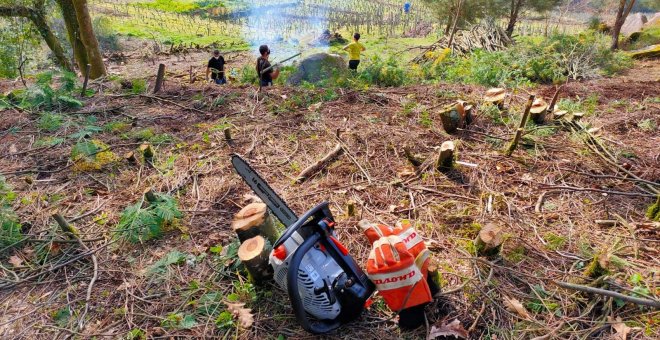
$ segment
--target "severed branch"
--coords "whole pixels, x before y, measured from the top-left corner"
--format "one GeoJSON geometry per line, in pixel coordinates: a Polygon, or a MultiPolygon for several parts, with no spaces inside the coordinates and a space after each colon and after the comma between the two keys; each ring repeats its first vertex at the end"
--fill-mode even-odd
{"type": "Polygon", "coordinates": [[[603,289],[580,285],[557,281],[551,281],[555,284],[563,288],[568,289],[594,294],[602,295],[623,300],[629,302],[640,305],[649,306],[660,310],[660,301],[648,299],[633,297],[616,292],[603,289]]]}
{"type": "MultiPolygon", "coordinates": [[[[84,310],[79,319],[78,324],[78,329],[83,329],[85,317],[89,309],[89,303],[91,296],[93,286],[98,277],[98,263],[96,255],[94,253],[90,253],[94,268],[94,273],[87,287],[87,291],[84,310]]],[[[82,241],[79,237],[76,228],[69,225],[63,217],[60,214],[56,213],[52,215],[60,227],[70,239],[75,239],[78,243],[85,251],[89,252],[91,250],[82,241]]]]}
{"type": "Polygon", "coordinates": [[[337,144],[334,149],[321,159],[312,165],[303,170],[297,177],[295,183],[299,184],[305,181],[310,177],[331,163],[335,159],[344,153],[344,150],[341,144],[337,144]]]}

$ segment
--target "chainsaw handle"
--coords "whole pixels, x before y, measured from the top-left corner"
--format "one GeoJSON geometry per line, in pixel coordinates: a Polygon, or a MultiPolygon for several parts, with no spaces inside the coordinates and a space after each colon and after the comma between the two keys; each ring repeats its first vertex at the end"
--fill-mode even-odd
{"type": "Polygon", "coordinates": [[[308,220],[313,217],[314,217],[311,224],[315,225],[321,220],[326,217],[332,219],[332,215],[328,207],[329,203],[324,201],[308,211],[303,215],[299,217],[297,221],[287,228],[282,236],[277,240],[273,246],[273,250],[274,249],[281,245],[303,226],[307,224],[308,220]],[[320,216],[316,216],[320,213],[320,216]]]}
{"type": "MultiPolygon", "coordinates": [[[[323,236],[318,233],[314,233],[301,244],[291,257],[287,274],[287,291],[297,320],[305,330],[314,334],[320,334],[327,333],[339,327],[341,324],[339,320],[329,321],[314,321],[310,320],[306,312],[298,290],[298,278],[300,265],[304,256],[323,236]]],[[[318,208],[324,205],[327,207],[327,203],[316,206],[318,208]]],[[[307,214],[300,220],[305,221],[308,217],[303,219],[307,214]]]]}

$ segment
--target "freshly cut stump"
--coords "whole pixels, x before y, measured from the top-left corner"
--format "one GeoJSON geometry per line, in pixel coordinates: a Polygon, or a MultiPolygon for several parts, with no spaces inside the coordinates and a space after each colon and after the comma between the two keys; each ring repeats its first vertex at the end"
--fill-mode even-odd
{"type": "Polygon", "coordinates": [[[279,236],[277,230],[274,225],[273,220],[268,211],[266,204],[262,203],[251,203],[246,206],[235,215],[230,227],[235,231],[241,243],[249,239],[259,235],[262,235],[272,243],[276,242],[279,236]]]}
{"type": "Polygon", "coordinates": [[[436,163],[436,167],[438,171],[446,171],[453,168],[454,163],[454,159],[455,143],[452,141],[446,141],[441,145],[437,165],[436,163]]]}
{"type": "Polygon", "coordinates": [[[477,252],[478,256],[494,257],[498,255],[500,251],[503,241],[503,235],[502,228],[491,223],[489,223],[481,229],[477,237],[474,242],[477,252]]]}
{"type": "Polygon", "coordinates": [[[273,275],[273,269],[270,265],[268,260],[272,247],[262,236],[258,235],[243,242],[238,250],[238,256],[241,261],[249,273],[254,283],[261,284],[271,279],[273,275]]]}

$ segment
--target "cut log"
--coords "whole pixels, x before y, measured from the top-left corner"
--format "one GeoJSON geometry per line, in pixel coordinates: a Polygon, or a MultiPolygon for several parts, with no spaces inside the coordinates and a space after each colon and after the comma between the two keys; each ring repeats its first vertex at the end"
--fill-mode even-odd
{"type": "Polygon", "coordinates": [[[478,235],[474,242],[477,253],[477,255],[481,256],[492,257],[496,257],[500,252],[503,241],[503,235],[502,228],[491,223],[489,223],[480,230],[478,235]]]}
{"type": "Polygon", "coordinates": [[[338,157],[343,154],[344,151],[341,144],[337,144],[332,151],[331,151],[319,161],[303,170],[297,177],[295,182],[299,184],[305,181],[310,177],[322,169],[327,166],[338,157]]]}
{"type": "Polygon", "coordinates": [[[240,241],[243,242],[258,235],[262,235],[271,242],[271,244],[275,243],[279,236],[274,224],[272,217],[269,213],[266,204],[262,203],[251,203],[246,206],[235,215],[230,227],[235,231],[240,241]]]}
{"type": "Polygon", "coordinates": [[[455,103],[446,107],[440,112],[440,116],[443,127],[446,132],[450,134],[454,133],[457,129],[465,126],[465,113],[463,105],[459,103],[455,103]]]}
{"type": "Polygon", "coordinates": [[[249,239],[248,239],[241,244],[238,250],[238,256],[250,275],[252,282],[256,284],[262,284],[271,279],[273,275],[273,269],[269,262],[269,257],[272,247],[262,236],[258,235],[249,239]]]}
{"type": "Polygon", "coordinates": [[[438,160],[436,164],[436,169],[439,171],[446,171],[454,167],[454,159],[455,143],[452,141],[446,141],[441,145],[438,160]]]}
{"type": "Polygon", "coordinates": [[[535,95],[530,95],[524,112],[519,126],[513,139],[506,152],[506,156],[511,156],[517,147],[519,141],[522,137],[524,130],[526,124],[533,104],[534,103],[535,95]]]}

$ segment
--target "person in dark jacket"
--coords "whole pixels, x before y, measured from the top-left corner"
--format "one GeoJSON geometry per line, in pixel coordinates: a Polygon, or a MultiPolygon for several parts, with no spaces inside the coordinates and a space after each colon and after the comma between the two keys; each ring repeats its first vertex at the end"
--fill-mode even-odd
{"type": "Polygon", "coordinates": [[[257,60],[256,64],[256,68],[259,78],[260,82],[260,86],[272,86],[274,80],[278,78],[280,71],[277,69],[270,68],[271,65],[269,61],[270,51],[269,47],[266,45],[261,45],[259,48],[260,56],[257,60]],[[261,72],[267,69],[269,69],[265,72],[261,72]]]}
{"type": "Polygon", "coordinates": [[[213,57],[208,61],[206,73],[206,79],[209,80],[209,74],[211,75],[210,80],[218,84],[225,84],[227,83],[225,75],[224,66],[226,63],[224,57],[221,55],[219,50],[215,50],[213,53],[213,57]]]}

